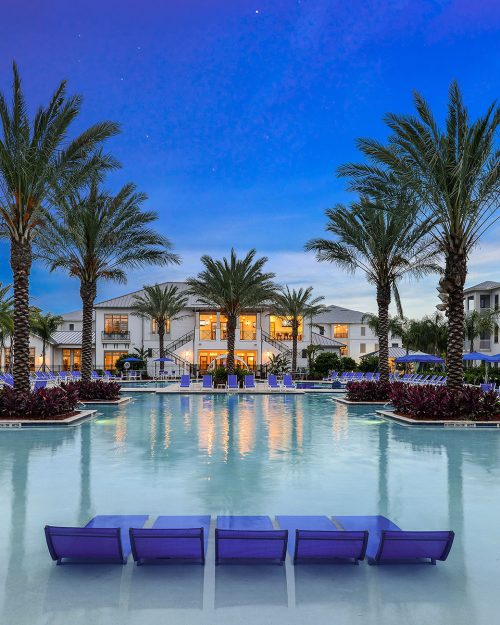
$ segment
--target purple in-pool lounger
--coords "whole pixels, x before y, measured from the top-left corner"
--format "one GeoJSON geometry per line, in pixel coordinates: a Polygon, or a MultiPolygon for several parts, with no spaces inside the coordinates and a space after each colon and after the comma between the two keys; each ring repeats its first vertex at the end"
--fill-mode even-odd
{"type": "Polygon", "coordinates": [[[130,528],[130,538],[133,557],[138,565],[148,562],[164,562],[171,561],[194,562],[204,564],[207,546],[210,523],[210,516],[159,516],[151,528],[130,528]]]}
{"type": "Polygon", "coordinates": [[[269,516],[218,516],[215,534],[216,564],[232,562],[253,562],[257,563],[272,562],[281,564],[285,561],[288,535],[288,530],[275,530],[269,516]]]}
{"type": "Polygon", "coordinates": [[[287,529],[289,533],[288,550],[293,559],[294,564],[305,562],[346,562],[358,564],[359,561],[364,559],[368,540],[368,531],[340,531],[327,516],[277,516],[276,519],[281,529],[287,529]]]}
{"type": "Polygon", "coordinates": [[[134,526],[141,527],[146,523],[149,515],[133,515],[129,516],[121,515],[102,515],[94,517],[85,527],[67,527],[45,526],[45,532],[48,548],[52,559],[61,564],[65,561],[91,561],[125,563],[131,551],[129,536],[129,528],[134,526]]]}
{"type": "Polygon", "coordinates": [[[345,531],[354,531],[362,528],[369,531],[369,538],[366,553],[369,564],[419,562],[429,561],[435,565],[437,560],[445,561],[453,544],[454,531],[404,531],[385,517],[380,516],[340,516],[333,518],[345,531]]]}

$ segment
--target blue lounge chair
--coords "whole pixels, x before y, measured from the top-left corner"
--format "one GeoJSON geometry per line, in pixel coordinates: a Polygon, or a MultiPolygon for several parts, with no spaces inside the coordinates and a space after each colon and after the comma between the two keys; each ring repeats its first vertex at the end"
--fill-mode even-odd
{"type": "Polygon", "coordinates": [[[276,519],[281,529],[287,529],[289,533],[288,550],[293,559],[294,564],[302,562],[341,562],[357,563],[364,559],[368,540],[368,531],[340,531],[327,516],[277,516],[276,519]]]}
{"type": "Polygon", "coordinates": [[[190,383],[191,383],[189,374],[185,374],[181,375],[180,385],[179,385],[181,389],[184,388],[190,388],[190,383]]]}
{"type": "Polygon", "coordinates": [[[13,382],[8,375],[9,374],[1,374],[0,377],[0,382],[1,380],[3,384],[9,387],[13,387],[13,382]]]}
{"type": "Polygon", "coordinates": [[[496,391],[495,390],[495,384],[493,383],[485,383],[487,384],[482,384],[480,385],[480,389],[484,392],[496,391]]]}
{"type": "Polygon", "coordinates": [[[34,383],[33,388],[33,392],[37,392],[39,390],[46,388],[47,384],[47,380],[36,380],[34,383]]]}
{"type": "Polygon", "coordinates": [[[414,563],[430,561],[431,564],[436,564],[437,560],[445,561],[452,547],[454,536],[454,531],[404,531],[384,516],[344,516],[334,517],[334,521],[345,530],[350,531],[368,530],[369,536],[366,552],[368,564],[399,563],[414,563]]]}
{"type": "Polygon", "coordinates": [[[96,371],[92,371],[91,374],[91,379],[94,380],[100,380],[101,378],[97,372],[96,371]]]}
{"type": "Polygon", "coordinates": [[[61,565],[65,561],[86,561],[113,562],[125,564],[131,549],[129,537],[129,527],[142,527],[148,519],[148,515],[118,516],[101,515],[95,517],[84,527],[67,527],[45,526],[45,534],[51,558],[61,565]]]}
{"type": "Polygon", "coordinates": [[[372,372],[366,372],[365,375],[364,380],[367,381],[373,381],[374,377],[374,373],[372,372]]]}
{"type": "Polygon", "coordinates": [[[244,388],[247,389],[254,389],[256,388],[255,379],[254,375],[245,375],[244,378],[244,388]]]}
{"type": "Polygon", "coordinates": [[[352,376],[351,381],[363,381],[364,377],[364,373],[362,372],[354,372],[352,376]]]}
{"type": "Polygon", "coordinates": [[[103,370],[104,378],[105,379],[109,381],[115,380],[116,378],[110,371],[106,370],[104,372],[103,370]]]}
{"type": "Polygon", "coordinates": [[[226,389],[231,390],[238,390],[239,388],[238,376],[234,374],[229,374],[227,378],[226,389]]]}
{"type": "Polygon", "coordinates": [[[374,377],[374,381],[379,381],[380,379],[380,372],[376,372],[374,377]]]}
{"type": "Polygon", "coordinates": [[[131,549],[134,560],[139,565],[148,562],[169,562],[173,561],[194,562],[204,564],[207,548],[210,524],[210,515],[202,516],[159,516],[151,528],[130,528],[130,535],[131,549]]]}
{"type": "Polygon", "coordinates": [[[202,378],[202,389],[212,389],[213,387],[213,379],[212,375],[208,374],[204,374],[202,378]]]}
{"type": "Polygon", "coordinates": [[[81,378],[81,372],[79,371],[73,370],[75,371],[71,371],[71,375],[74,380],[80,380],[81,378]]]}
{"type": "Polygon", "coordinates": [[[59,374],[60,379],[64,382],[71,381],[74,379],[68,371],[61,371],[59,374]]]}
{"type": "Polygon", "coordinates": [[[278,389],[279,391],[280,387],[278,383],[276,375],[274,374],[269,374],[268,377],[268,388],[273,390],[278,389]]]}
{"type": "Polygon", "coordinates": [[[282,564],[286,556],[288,530],[274,530],[270,517],[264,516],[218,516],[215,534],[215,544],[216,564],[231,562],[263,563],[270,562],[282,564]]]}
{"type": "Polygon", "coordinates": [[[296,389],[296,385],[293,381],[291,374],[284,374],[283,381],[283,388],[286,390],[292,390],[296,389]]]}

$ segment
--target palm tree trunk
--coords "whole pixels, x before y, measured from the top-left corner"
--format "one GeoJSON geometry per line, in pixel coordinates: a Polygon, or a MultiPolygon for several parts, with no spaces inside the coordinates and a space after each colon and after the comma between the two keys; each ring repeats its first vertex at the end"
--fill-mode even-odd
{"type": "Polygon", "coordinates": [[[298,329],[298,320],[293,318],[292,323],[292,373],[296,372],[297,366],[297,351],[298,329]]]}
{"type": "Polygon", "coordinates": [[[45,339],[42,339],[42,371],[45,371],[46,369],[46,344],[45,339]]]}
{"type": "Polygon", "coordinates": [[[377,287],[377,297],[379,328],[379,359],[380,381],[388,383],[390,379],[389,360],[389,343],[388,339],[389,327],[390,285],[381,285],[377,287]]]}
{"type": "Polygon", "coordinates": [[[451,251],[446,255],[445,282],[448,286],[448,304],[446,312],[448,319],[448,335],[447,366],[448,372],[447,387],[452,390],[460,390],[463,385],[464,368],[463,363],[464,323],[464,288],[467,272],[467,260],[465,255],[462,251],[455,252],[451,251]]]}
{"type": "Polygon", "coordinates": [[[30,241],[11,241],[10,262],[13,274],[14,304],[14,330],[13,339],[15,359],[13,365],[13,371],[16,394],[20,399],[24,393],[30,392],[29,364],[30,332],[29,285],[29,279],[32,262],[32,249],[30,241]]]}
{"type": "Polygon", "coordinates": [[[235,364],[234,352],[235,350],[235,338],[237,322],[237,315],[227,315],[227,347],[228,351],[227,358],[227,374],[234,374],[235,364]]]}
{"type": "Polygon", "coordinates": [[[96,295],[96,282],[82,282],[80,286],[80,294],[82,302],[82,316],[83,320],[82,329],[81,360],[81,372],[82,380],[91,381],[92,361],[92,342],[93,308],[96,295]]]}
{"type": "MultiPolygon", "coordinates": [[[[165,356],[164,342],[165,324],[165,319],[161,318],[162,319],[157,319],[157,324],[159,340],[159,355],[162,360],[165,356]]],[[[164,362],[160,359],[160,371],[164,371],[164,362]]]]}

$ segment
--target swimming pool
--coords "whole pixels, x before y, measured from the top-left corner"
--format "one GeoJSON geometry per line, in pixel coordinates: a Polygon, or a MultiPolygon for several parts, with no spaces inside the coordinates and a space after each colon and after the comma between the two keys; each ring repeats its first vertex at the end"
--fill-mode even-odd
{"type": "Polygon", "coordinates": [[[134,625],[166,622],[192,624],[284,623],[459,624],[494,623],[497,612],[497,584],[500,577],[500,432],[489,430],[412,428],[382,420],[370,409],[337,404],[329,395],[274,396],[226,395],[161,396],[137,392],[133,403],[119,407],[104,406],[99,417],[78,427],[0,431],[0,588],[0,623],[8,625],[85,624],[105,625],[120,623],[134,625]],[[380,566],[274,566],[214,566],[210,550],[207,565],[162,566],[76,565],[57,567],[50,561],[43,535],[43,524],[82,524],[95,514],[166,514],[385,514],[405,529],[454,529],[457,536],[448,562],[435,565],[380,566]]]}

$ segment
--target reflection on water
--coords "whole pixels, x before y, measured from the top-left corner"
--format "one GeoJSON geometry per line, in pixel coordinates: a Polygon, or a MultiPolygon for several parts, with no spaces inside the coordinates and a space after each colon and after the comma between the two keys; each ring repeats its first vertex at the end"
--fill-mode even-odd
{"type": "MultiPolygon", "coordinates": [[[[286,623],[291,610],[317,610],[317,621],[329,619],[334,609],[337,622],[360,623],[368,613],[373,623],[493,623],[496,618],[496,586],[483,582],[500,578],[500,563],[494,555],[494,520],[500,517],[500,432],[406,427],[374,419],[373,411],[334,403],[328,396],[142,396],[124,407],[103,406],[99,419],[74,428],[0,431],[0,517],[0,581],[6,590],[0,597],[0,624],[29,625],[125,622],[134,625],[160,622],[163,608],[199,615],[198,621],[176,615],[171,622],[213,623],[205,614],[241,608],[241,620],[267,623],[265,610],[275,610],[273,623],[286,623]],[[44,524],[81,524],[99,514],[157,514],[384,514],[406,529],[455,529],[456,540],[448,563],[434,567],[264,567],[213,567],[213,560],[205,567],[54,567],[43,543],[44,524]]],[[[307,622],[305,611],[303,620],[296,615],[289,622],[307,622]]]]}

